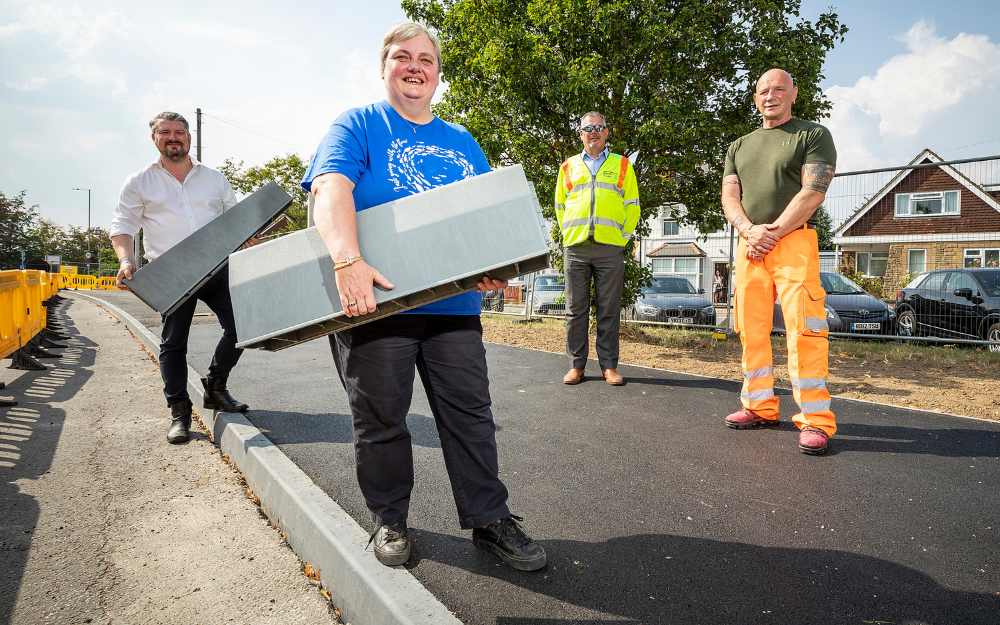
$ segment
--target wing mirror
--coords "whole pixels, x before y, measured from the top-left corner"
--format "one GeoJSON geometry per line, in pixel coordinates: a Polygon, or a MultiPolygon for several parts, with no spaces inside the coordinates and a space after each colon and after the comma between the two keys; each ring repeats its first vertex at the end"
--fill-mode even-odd
{"type": "Polygon", "coordinates": [[[973,290],[968,287],[964,287],[955,290],[954,295],[965,298],[971,301],[973,296],[973,290]]]}

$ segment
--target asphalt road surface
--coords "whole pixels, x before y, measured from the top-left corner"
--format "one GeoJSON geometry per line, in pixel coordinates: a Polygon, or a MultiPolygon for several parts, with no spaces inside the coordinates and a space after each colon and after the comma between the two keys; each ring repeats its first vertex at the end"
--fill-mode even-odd
{"type": "MultiPolygon", "coordinates": [[[[548,567],[534,574],[512,571],[472,546],[468,533],[459,529],[432,415],[418,382],[409,418],[417,477],[409,521],[415,545],[409,570],[466,624],[646,623],[1000,623],[1000,519],[1000,423],[839,399],[833,402],[840,429],[824,457],[805,456],[798,451],[790,392],[783,392],[781,427],[738,432],[724,427],[723,417],[739,406],[737,383],[622,365],[626,386],[614,388],[603,382],[593,362],[586,383],[571,388],[560,383],[569,361],[560,355],[491,344],[487,346],[502,477],[511,491],[511,510],[525,518],[525,528],[548,552],[548,567]]],[[[247,417],[366,529],[373,527],[355,480],[350,414],[324,338],[280,352],[247,351],[229,381],[234,396],[252,405],[247,417]]],[[[189,362],[204,373],[221,330],[207,323],[192,329],[189,362]]],[[[128,294],[114,293],[122,306],[128,294]]]]}

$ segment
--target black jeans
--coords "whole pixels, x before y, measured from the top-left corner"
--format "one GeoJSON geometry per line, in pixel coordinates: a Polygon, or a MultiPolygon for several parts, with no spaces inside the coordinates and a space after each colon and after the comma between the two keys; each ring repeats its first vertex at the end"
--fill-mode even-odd
{"type": "Polygon", "coordinates": [[[162,316],[162,326],[159,362],[164,386],[164,392],[169,406],[189,399],[187,388],[187,347],[190,328],[198,299],[205,302],[217,317],[223,329],[223,334],[217,346],[208,373],[208,378],[227,378],[239,360],[243,350],[236,348],[236,331],[228,281],[228,264],[214,276],[180,307],[168,316],[162,316]]]}
{"type": "Polygon", "coordinates": [[[406,520],[414,478],[411,438],[406,423],[414,382],[414,367],[419,372],[438,431],[462,529],[484,526],[510,514],[506,504],[508,492],[498,475],[498,459],[482,330],[479,315],[394,315],[329,336],[334,360],[352,408],[357,476],[361,491],[377,525],[392,525],[406,520]]]}

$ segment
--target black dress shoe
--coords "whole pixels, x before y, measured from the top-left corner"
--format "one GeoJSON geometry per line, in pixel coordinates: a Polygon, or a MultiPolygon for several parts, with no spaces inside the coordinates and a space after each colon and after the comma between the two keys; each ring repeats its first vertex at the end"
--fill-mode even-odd
{"type": "Polygon", "coordinates": [[[546,555],[543,548],[524,533],[518,523],[522,518],[511,514],[489,525],[485,528],[475,528],[472,535],[472,539],[476,547],[490,552],[500,557],[503,562],[514,569],[524,571],[533,571],[543,568],[546,563],[546,555]]]}
{"type": "Polygon", "coordinates": [[[189,440],[189,433],[192,417],[192,403],[189,399],[184,401],[171,405],[172,418],[172,422],[167,434],[167,439],[169,443],[176,444],[185,442],[189,440]]]}
{"type": "Polygon", "coordinates": [[[385,566],[395,566],[404,564],[411,556],[411,545],[405,521],[392,525],[385,525],[379,526],[369,540],[369,544],[374,543],[374,551],[376,559],[385,566]]]}
{"type": "Polygon", "coordinates": [[[233,413],[243,412],[247,410],[249,406],[241,402],[236,401],[229,393],[226,387],[227,378],[202,378],[201,381],[205,389],[204,402],[204,407],[208,409],[215,409],[222,412],[233,413]]]}

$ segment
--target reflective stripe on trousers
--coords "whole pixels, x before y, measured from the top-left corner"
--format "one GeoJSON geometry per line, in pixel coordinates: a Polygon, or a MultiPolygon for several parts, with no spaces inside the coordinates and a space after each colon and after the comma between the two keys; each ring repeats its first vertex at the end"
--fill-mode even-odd
{"type": "Polygon", "coordinates": [[[787,235],[760,261],[748,261],[745,256],[746,242],[741,240],[736,254],[735,297],[735,321],[743,346],[742,366],[744,371],[744,381],[741,396],[743,405],[766,419],[778,418],[779,398],[773,394],[774,380],[770,333],[772,327],[775,296],[780,300],[785,322],[789,372],[794,398],[800,410],[792,419],[800,428],[809,424],[833,435],[837,429],[826,384],[828,373],[828,327],[824,304],[825,294],[820,283],[816,231],[811,229],[799,229],[787,235]]]}

